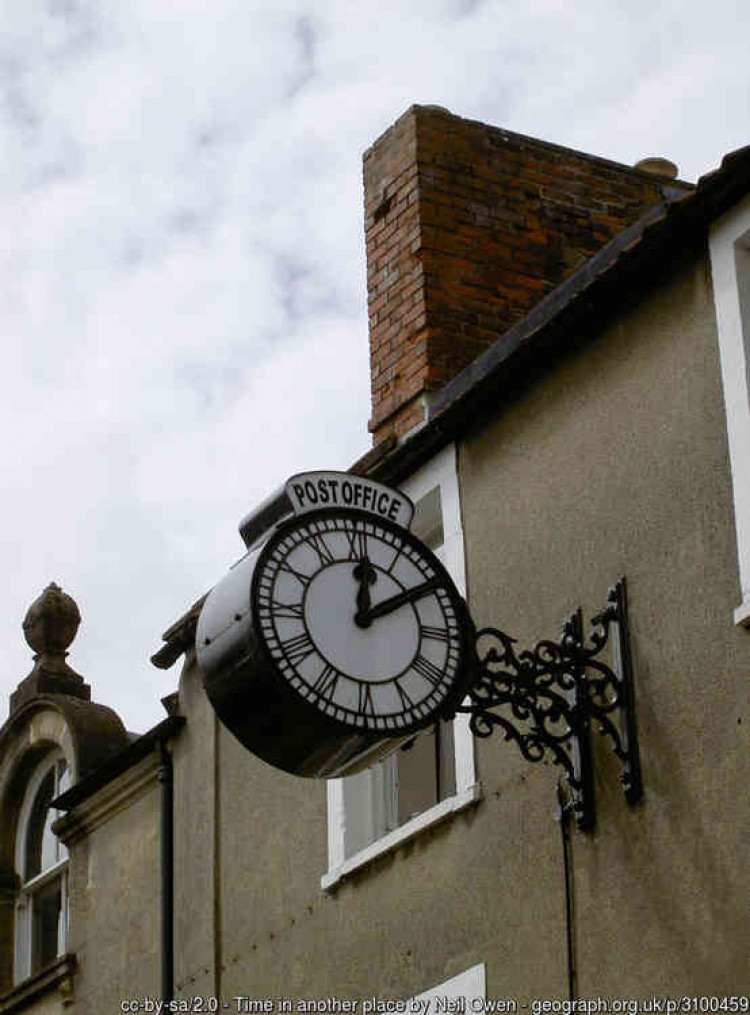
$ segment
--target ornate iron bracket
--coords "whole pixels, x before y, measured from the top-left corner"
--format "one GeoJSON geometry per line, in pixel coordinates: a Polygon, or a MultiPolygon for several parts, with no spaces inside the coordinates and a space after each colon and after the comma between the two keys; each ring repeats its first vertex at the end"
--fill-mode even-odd
{"type": "Polygon", "coordinates": [[[470,728],[477,737],[487,738],[499,727],[506,740],[514,740],[527,760],[535,763],[548,757],[562,768],[569,787],[577,823],[582,830],[593,830],[596,816],[590,728],[592,721],[609,741],[622,766],[621,779],[627,801],[632,805],[643,797],[628,632],[626,585],[624,578],[609,589],[606,608],[590,620],[592,628],[587,645],[581,609],[566,618],[561,641],[542,640],[530,650],[515,653],[515,640],[496,628],[483,628],[476,633],[477,680],[469,692],[470,703],[456,710],[470,714],[470,728]],[[609,643],[612,666],[598,658],[609,643]],[[493,710],[505,706],[505,715],[493,710]]]}

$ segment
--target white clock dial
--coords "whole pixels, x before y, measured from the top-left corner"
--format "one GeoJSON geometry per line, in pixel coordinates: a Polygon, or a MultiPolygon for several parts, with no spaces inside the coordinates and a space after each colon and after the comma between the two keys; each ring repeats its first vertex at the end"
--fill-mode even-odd
{"type": "Polygon", "coordinates": [[[302,517],[283,526],[265,546],[254,572],[252,599],[256,630],[285,682],[327,717],[362,729],[396,734],[429,722],[454,689],[465,655],[462,603],[444,567],[422,543],[403,528],[365,513],[354,511],[323,511],[302,517]]]}

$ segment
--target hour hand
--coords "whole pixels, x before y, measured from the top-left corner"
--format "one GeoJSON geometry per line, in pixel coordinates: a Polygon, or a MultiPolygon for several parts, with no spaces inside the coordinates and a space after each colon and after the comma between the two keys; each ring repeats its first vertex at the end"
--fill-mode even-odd
{"type": "Polygon", "coordinates": [[[407,603],[418,600],[436,589],[440,584],[440,579],[434,578],[406,590],[380,602],[364,611],[358,611],[354,621],[360,626],[364,627],[369,626],[373,619],[389,614],[407,603]]]}
{"type": "Polygon", "coordinates": [[[354,618],[357,625],[363,627],[369,626],[369,613],[371,605],[370,587],[377,579],[377,572],[366,556],[353,568],[353,575],[359,586],[356,598],[357,611],[354,618]]]}

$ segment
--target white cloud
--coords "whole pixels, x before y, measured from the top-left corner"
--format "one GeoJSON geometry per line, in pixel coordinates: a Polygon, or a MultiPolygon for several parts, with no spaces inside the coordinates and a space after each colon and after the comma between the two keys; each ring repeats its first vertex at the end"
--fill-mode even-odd
{"type": "Polygon", "coordinates": [[[723,0],[691,15],[671,0],[632,4],[505,0],[366,0],[362,3],[240,0],[154,4],[148,0],[33,0],[6,6],[0,50],[0,183],[4,396],[0,408],[6,482],[1,543],[6,576],[1,601],[2,693],[8,694],[32,665],[19,626],[27,605],[53,579],[78,599],[84,619],[70,662],[93,683],[95,697],[120,709],[130,727],[142,729],[160,718],[159,697],[173,687],[178,673],[161,674],[147,663],[163,631],[243,550],[235,528],[240,518],[289,474],[309,467],[344,468],[369,446],[365,271],[362,229],[361,154],[412,102],[435,102],[464,115],[627,162],[654,152],[677,160],[688,179],[715,166],[725,151],[745,143],[750,101],[746,5],[723,0]]]}

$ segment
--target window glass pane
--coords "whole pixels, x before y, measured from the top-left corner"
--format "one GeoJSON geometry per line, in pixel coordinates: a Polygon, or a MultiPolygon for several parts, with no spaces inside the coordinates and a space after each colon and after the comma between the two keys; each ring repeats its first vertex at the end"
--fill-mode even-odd
{"type": "Polygon", "coordinates": [[[437,779],[439,800],[443,800],[457,793],[456,774],[456,759],[454,726],[453,721],[440,721],[437,726],[438,730],[437,762],[438,768],[437,779]]]}
{"type": "Polygon", "coordinates": [[[437,485],[416,503],[414,517],[411,528],[414,533],[431,549],[435,551],[443,544],[444,540],[443,520],[440,489],[437,485]]]}
{"type": "Polygon", "coordinates": [[[29,817],[26,836],[24,880],[28,881],[56,862],[55,839],[50,830],[53,817],[50,813],[49,805],[54,796],[55,782],[55,772],[52,768],[43,779],[33,803],[29,817]]]}
{"type": "Polygon", "coordinates": [[[357,774],[343,779],[343,794],[346,817],[344,833],[344,856],[351,856],[398,826],[396,788],[396,757],[392,755],[357,774]]]}
{"type": "Polygon", "coordinates": [[[750,248],[750,239],[744,237],[742,242],[736,246],[735,251],[738,292],[740,307],[740,319],[745,356],[746,380],[750,390],[750,248]]]}
{"type": "MultiPolygon", "coordinates": [[[[455,760],[453,756],[452,724],[440,722],[410,743],[397,754],[398,823],[402,824],[433,806],[455,792],[455,760]]],[[[435,486],[417,501],[412,529],[419,538],[429,546],[440,560],[444,563],[443,544],[444,540],[443,517],[440,486],[435,486]]]]}
{"type": "Polygon", "coordinates": [[[399,815],[399,823],[402,824],[438,803],[436,769],[436,728],[432,727],[400,751],[398,755],[398,773],[397,780],[399,815]]]}
{"type": "Polygon", "coordinates": [[[23,807],[16,847],[16,860],[23,882],[16,908],[14,982],[20,982],[52,963],[64,952],[67,920],[66,873],[64,863],[67,857],[67,850],[51,829],[61,812],[51,806],[52,801],[70,786],[70,774],[65,760],[57,751],[42,762],[30,778],[23,807]]]}
{"type": "Polygon", "coordinates": [[[58,947],[62,909],[62,880],[57,878],[36,891],[33,896],[32,937],[32,973],[37,972],[55,960],[58,954],[58,947]]]}
{"type": "Polygon", "coordinates": [[[413,743],[398,753],[398,795],[399,823],[403,823],[456,793],[455,770],[455,752],[452,722],[439,721],[430,729],[421,734],[413,743]]]}
{"type": "Polygon", "coordinates": [[[56,779],[57,783],[56,788],[56,795],[59,795],[66,791],[70,786],[70,780],[68,767],[65,759],[60,759],[56,764],[56,779]]]}
{"type": "MultiPolygon", "coordinates": [[[[70,773],[65,759],[60,759],[56,765],[56,784],[54,796],[58,796],[70,788],[70,773]]],[[[55,861],[58,862],[67,858],[68,852],[61,840],[54,836],[55,861]]],[[[51,826],[61,815],[60,811],[56,809],[51,811],[49,817],[50,835],[52,835],[51,826]]]]}

